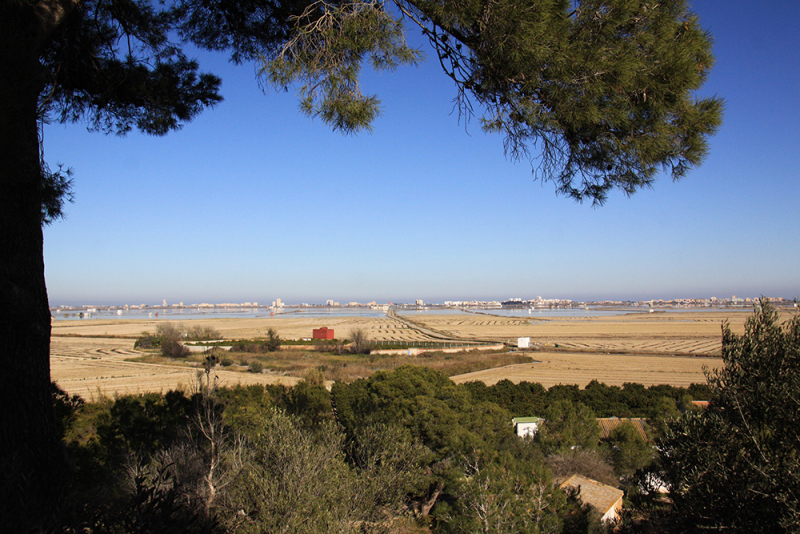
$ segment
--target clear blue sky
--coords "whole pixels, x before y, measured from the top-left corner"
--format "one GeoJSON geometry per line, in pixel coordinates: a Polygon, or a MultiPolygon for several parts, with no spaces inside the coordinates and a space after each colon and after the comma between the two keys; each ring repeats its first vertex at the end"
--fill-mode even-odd
{"type": "MultiPolygon", "coordinates": [[[[704,165],[677,183],[665,176],[635,196],[612,195],[604,207],[594,209],[555,195],[552,184],[533,181],[530,164],[505,159],[500,136],[483,134],[476,121],[465,126],[452,111],[453,87],[430,56],[422,65],[364,77],[363,88],[380,96],[384,112],[372,131],[347,138],[300,114],[294,93],[263,93],[254,79],[254,65],[231,66],[222,55],[198,55],[205,69],[222,76],[224,102],[163,139],[132,134],[122,138],[87,132],[84,124],[50,125],[44,128],[46,159],[52,166],[60,162],[75,169],[75,203],[67,207],[67,218],[45,229],[45,263],[51,305],[123,303],[269,302],[386,301],[529,298],[614,299],[800,295],[800,1],[786,0],[764,2],[699,0],[691,4],[715,39],[716,65],[701,93],[721,95],[726,101],[724,121],[704,165]]],[[[422,42],[410,27],[411,42],[422,42]]]]}

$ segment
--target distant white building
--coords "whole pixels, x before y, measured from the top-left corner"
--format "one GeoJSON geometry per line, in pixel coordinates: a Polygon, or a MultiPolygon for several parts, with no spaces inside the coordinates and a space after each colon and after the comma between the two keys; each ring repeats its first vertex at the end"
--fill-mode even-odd
{"type": "Polygon", "coordinates": [[[520,348],[529,348],[530,346],[530,337],[519,337],[517,343],[517,347],[520,348]]]}
{"type": "Polygon", "coordinates": [[[515,434],[520,437],[529,437],[533,438],[537,432],[542,419],[537,417],[517,417],[512,419],[514,427],[515,434]]]}

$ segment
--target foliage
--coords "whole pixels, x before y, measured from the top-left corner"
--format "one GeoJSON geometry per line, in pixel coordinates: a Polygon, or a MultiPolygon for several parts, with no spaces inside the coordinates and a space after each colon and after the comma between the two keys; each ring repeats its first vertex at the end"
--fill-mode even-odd
{"type": "Polygon", "coordinates": [[[250,362],[248,369],[249,372],[258,374],[262,372],[263,370],[263,364],[257,360],[254,360],[250,362]]]}
{"type": "Polygon", "coordinates": [[[369,127],[380,113],[377,97],[362,95],[358,82],[362,62],[369,56],[372,67],[377,70],[393,70],[401,64],[417,62],[421,54],[406,45],[401,21],[392,16],[381,2],[374,0],[347,0],[340,2],[328,2],[317,0],[309,5],[301,16],[294,18],[291,37],[283,46],[276,58],[263,64],[261,74],[270,84],[283,89],[300,79],[303,84],[300,90],[301,110],[311,116],[317,116],[337,130],[349,133],[369,127]]]}
{"type": "Polygon", "coordinates": [[[624,422],[612,430],[608,439],[605,444],[608,448],[611,461],[618,479],[628,484],[632,479],[637,471],[646,467],[654,460],[655,450],[642,438],[631,422],[624,422]]]}
{"type": "Polygon", "coordinates": [[[134,349],[139,349],[148,350],[158,348],[160,348],[161,344],[161,338],[148,332],[142,332],[141,336],[134,341],[134,349]]]}
{"type": "Polygon", "coordinates": [[[161,352],[164,356],[172,358],[184,358],[190,354],[190,350],[181,343],[184,334],[179,327],[171,323],[161,323],[157,326],[156,335],[160,340],[160,345],[161,352]]]}
{"type": "Polygon", "coordinates": [[[222,337],[221,333],[212,326],[204,325],[194,325],[188,328],[184,328],[181,324],[179,327],[185,334],[185,338],[188,340],[199,341],[205,341],[218,339],[222,337]]]}
{"type": "MultiPolygon", "coordinates": [[[[397,465],[408,468],[408,473],[397,473],[401,480],[415,471],[412,451],[402,449],[395,452],[381,451],[386,462],[381,471],[353,469],[346,461],[344,436],[334,423],[328,422],[314,432],[305,431],[297,420],[275,409],[263,411],[253,418],[247,434],[249,445],[248,467],[232,486],[227,498],[241,513],[229,519],[232,528],[239,532],[281,532],[304,533],[331,532],[381,532],[386,530],[390,518],[397,514],[402,505],[398,492],[389,486],[393,477],[374,478],[397,465]]],[[[373,459],[366,463],[375,467],[377,461],[373,459]]]]}
{"type": "Polygon", "coordinates": [[[713,395],[710,406],[701,412],[691,412],[671,425],[671,433],[664,443],[661,458],[670,482],[677,516],[686,529],[724,529],[740,532],[800,532],[800,427],[796,421],[800,409],[800,315],[782,325],[778,323],[777,311],[764,298],[751,318],[746,321],[744,336],[734,335],[727,324],[723,325],[722,370],[708,373],[708,381],[713,395]]]}
{"type": "Polygon", "coordinates": [[[521,462],[515,462],[508,458],[502,464],[474,462],[467,466],[465,477],[459,480],[454,491],[457,498],[445,513],[440,513],[436,531],[452,533],[472,533],[476,532],[504,534],[531,533],[553,533],[561,531],[562,521],[561,515],[565,514],[566,499],[560,491],[556,490],[545,473],[521,462]]]}
{"type": "Polygon", "coordinates": [[[356,328],[351,331],[350,333],[351,351],[356,354],[369,354],[373,347],[373,343],[364,329],[356,328]]]}
{"type": "Polygon", "coordinates": [[[588,407],[581,403],[570,403],[566,401],[557,401],[549,406],[544,415],[544,421],[536,435],[536,439],[541,445],[546,453],[569,450],[589,450],[597,448],[599,442],[600,432],[595,415],[588,407]]]}
{"type": "MultiPolygon", "coordinates": [[[[700,163],[707,150],[707,137],[714,134],[720,122],[722,103],[717,98],[693,99],[692,93],[702,85],[713,63],[710,38],[682,0],[590,0],[575,2],[552,0],[532,4],[526,0],[442,2],[427,0],[394,0],[404,17],[421,27],[431,43],[446,74],[455,82],[460,115],[472,116],[475,106],[482,110],[481,124],[486,131],[505,134],[506,154],[538,160],[539,178],[554,181],[557,191],[579,200],[603,203],[609,191],[617,189],[629,195],[652,184],[657,172],[666,169],[676,180],[700,163]]],[[[360,65],[371,52],[374,66],[384,68],[416,59],[401,39],[400,23],[383,3],[353,0],[337,4],[316,2],[294,21],[293,33],[276,58],[264,62],[263,73],[279,88],[299,80],[302,109],[347,132],[365,126],[374,118],[378,103],[374,96],[363,96],[356,82],[360,65]]]]}
{"type": "Polygon", "coordinates": [[[493,402],[509,410],[513,416],[543,416],[548,407],[559,401],[565,401],[571,404],[581,403],[588,407],[599,417],[637,417],[649,419],[658,430],[663,429],[666,421],[678,417],[682,410],[691,409],[690,399],[707,400],[710,394],[706,386],[693,384],[688,389],[666,385],[657,385],[645,387],[640,384],[625,383],[622,387],[606,385],[593,380],[583,390],[574,385],[557,385],[547,389],[540,384],[523,381],[517,384],[505,379],[491,386],[487,386],[481,382],[464,383],[475,399],[493,402]]]}
{"type": "Polygon", "coordinates": [[[270,327],[267,332],[268,338],[265,344],[266,349],[270,352],[280,350],[281,343],[281,339],[277,332],[274,328],[270,327]]]}
{"type": "MultiPolygon", "coordinates": [[[[357,435],[362,426],[373,424],[399,425],[407,430],[414,441],[418,441],[430,451],[425,460],[428,471],[425,484],[426,490],[416,494],[415,508],[420,517],[432,516],[437,521],[446,523],[451,515],[453,503],[459,499],[459,483],[471,465],[478,462],[481,466],[498,461],[500,452],[511,448],[519,454],[523,452],[520,440],[514,436],[509,413],[492,403],[471,400],[468,390],[451,382],[445,375],[427,368],[404,366],[389,372],[379,372],[369,377],[349,384],[335,383],[331,389],[337,416],[348,435],[357,435]]],[[[533,461],[542,462],[541,456],[533,461]]]]}
{"type": "Polygon", "coordinates": [[[63,439],[67,430],[70,426],[75,418],[78,412],[85,402],[80,396],[76,395],[71,396],[54,382],[51,382],[51,394],[57,422],[57,430],[59,439],[63,439]]]}

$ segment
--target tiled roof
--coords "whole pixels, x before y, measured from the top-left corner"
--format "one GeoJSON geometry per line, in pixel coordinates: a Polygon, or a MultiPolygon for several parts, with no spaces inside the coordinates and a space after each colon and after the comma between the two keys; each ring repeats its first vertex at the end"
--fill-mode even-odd
{"type": "Polygon", "coordinates": [[[600,438],[601,440],[609,438],[612,431],[625,422],[630,422],[634,427],[639,435],[645,442],[649,442],[646,430],[647,424],[646,420],[641,418],[619,418],[613,417],[611,418],[599,418],[597,419],[601,432],[600,438]]]}
{"type": "Polygon", "coordinates": [[[603,517],[613,508],[617,507],[624,495],[623,491],[616,488],[576,474],[571,476],[559,485],[560,489],[570,488],[579,490],[578,496],[583,503],[591,505],[598,509],[603,517]]]}

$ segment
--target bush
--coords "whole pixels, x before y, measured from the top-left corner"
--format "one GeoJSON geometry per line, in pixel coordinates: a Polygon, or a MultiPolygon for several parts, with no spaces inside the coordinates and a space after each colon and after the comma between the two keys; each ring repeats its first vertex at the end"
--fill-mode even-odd
{"type": "Polygon", "coordinates": [[[186,338],[189,339],[199,341],[203,341],[219,339],[222,337],[221,333],[217,330],[210,326],[193,326],[186,332],[186,338]]]}
{"type": "Polygon", "coordinates": [[[267,351],[272,352],[280,350],[281,344],[281,339],[277,332],[274,328],[269,328],[267,332],[268,336],[268,340],[264,344],[267,351]]]}
{"type": "Polygon", "coordinates": [[[373,346],[373,342],[369,338],[365,330],[358,328],[351,331],[350,335],[351,341],[351,351],[356,354],[369,354],[373,346]]]}
{"type": "Polygon", "coordinates": [[[171,323],[163,323],[158,325],[156,333],[161,340],[160,346],[162,354],[167,357],[174,358],[180,358],[188,356],[191,352],[188,348],[181,344],[180,340],[183,336],[181,329],[177,326],[171,323]]]}
{"type": "Polygon", "coordinates": [[[155,349],[160,347],[162,339],[147,332],[143,332],[141,336],[135,341],[134,345],[134,349],[155,349]]]}
{"type": "Polygon", "coordinates": [[[252,361],[249,365],[248,371],[252,373],[261,373],[263,370],[263,366],[261,362],[257,361],[252,361]]]}

